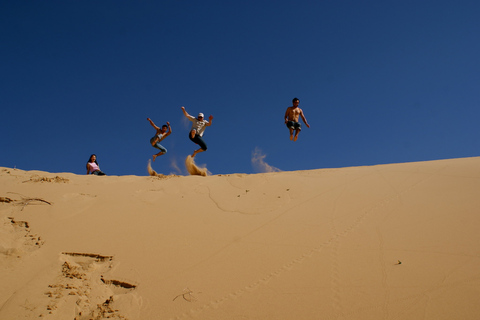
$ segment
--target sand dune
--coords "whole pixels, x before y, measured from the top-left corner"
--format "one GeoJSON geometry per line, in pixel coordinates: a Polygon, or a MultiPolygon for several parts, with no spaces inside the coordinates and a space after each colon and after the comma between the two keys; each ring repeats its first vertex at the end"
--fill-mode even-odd
{"type": "Polygon", "coordinates": [[[214,176],[175,176],[170,179],[160,179],[156,176],[107,176],[103,177],[0,168],[0,319],[192,319],[480,319],[480,157],[438,161],[291,172],[277,172],[251,175],[237,174],[214,176]]]}

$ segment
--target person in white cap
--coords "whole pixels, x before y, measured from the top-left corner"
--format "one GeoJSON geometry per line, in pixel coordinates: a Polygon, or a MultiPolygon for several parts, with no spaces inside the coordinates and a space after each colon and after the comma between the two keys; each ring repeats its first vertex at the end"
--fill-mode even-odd
{"type": "Polygon", "coordinates": [[[181,108],[184,114],[192,123],[192,127],[189,133],[189,139],[193,142],[199,145],[200,147],[199,149],[194,151],[192,155],[192,159],[196,154],[207,150],[207,146],[203,139],[203,134],[206,127],[212,124],[213,117],[211,114],[208,121],[204,119],[204,114],[200,112],[196,118],[188,114],[183,105],[181,108]]]}

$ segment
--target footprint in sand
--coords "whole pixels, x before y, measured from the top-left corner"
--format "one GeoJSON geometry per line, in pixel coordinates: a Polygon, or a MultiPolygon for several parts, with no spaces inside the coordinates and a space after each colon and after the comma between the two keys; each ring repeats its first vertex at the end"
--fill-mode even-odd
{"type": "Polygon", "coordinates": [[[29,180],[23,181],[24,183],[27,182],[45,182],[64,183],[68,183],[69,181],[69,179],[58,176],[52,177],[43,177],[36,175],[32,175],[29,180]]]}
{"type": "Polygon", "coordinates": [[[38,235],[31,233],[28,222],[24,221],[18,221],[11,217],[4,217],[1,223],[0,228],[2,235],[0,239],[0,252],[4,257],[2,261],[8,265],[25,255],[38,249],[45,243],[38,235]]]}
{"type": "Polygon", "coordinates": [[[48,304],[40,316],[43,317],[53,313],[58,318],[91,319],[101,319],[105,318],[120,319],[126,319],[126,316],[119,311],[119,305],[126,305],[131,307],[125,311],[131,316],[139,312],[140,300],[133,292],[138,285],[128,282],[119,280],[111,279],[107,276],[113,266],[113,256],[106,256],[97,254],[69,252],[65,252],[60,255],[61,265],[61,270],[59,275],[54,283],[48,286],[48,290],[44,293],[50,299],[48,304]]]}

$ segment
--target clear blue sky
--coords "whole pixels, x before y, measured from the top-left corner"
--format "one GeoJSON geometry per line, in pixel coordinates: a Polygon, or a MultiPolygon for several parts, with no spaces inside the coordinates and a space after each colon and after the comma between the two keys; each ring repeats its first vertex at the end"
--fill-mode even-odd
{"type": "Polygon", "coordinates": [[[257,1],[190,1],[174,0],[152,1],[1,1],[0,6],[0,134],[0,166],[31,170],[86,174],[85,164],[91,153],[96,153],[101,169],[109,175],[147,175],[146,163],[156,151],[148,144],[155,131],[145,118],[150,117],[157,125],[171,122],[173,133],[162,143],[169,151],[152,164],[158,173],[186,174],[183,159],[197,147],[187,137],[190,122],[186,122],[180,108],[184,106],[193,116],[201,112],[215,116],[212,125],[205,130],[204,138],[210,148],[196,157],[198,164],[204,164],[214,174],[259,172],[251,163],[253,150],[260,150],[269,165],[284,171],[381,164],[476,156],[480,156],[480,1],[307,1],[301,0],[257,1]],[[304,128],[297,142],[291,142],[282,116],[294,97],[298,97],[311,128],[304,128]]]}

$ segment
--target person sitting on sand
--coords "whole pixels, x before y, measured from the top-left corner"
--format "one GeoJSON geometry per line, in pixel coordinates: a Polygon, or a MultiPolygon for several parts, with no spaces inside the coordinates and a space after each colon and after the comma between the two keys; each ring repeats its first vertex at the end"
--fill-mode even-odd
{"type": "Polygon", "coordinates": [[[155,137],[154,135],[150,140],[150,144],[155,148],[159,149],[161,151],[158,153],[153,155],[153,161],[155,161],[156,157],[160,156],[166,153],[167,153],[167,149],[160,144],[160,142],[172,133],[171,127],[169,122],[166,122],[166,125],[164,125],[160,128],[154,124],[152,120],[150,118],[146,118],[155,129],[156,131],[155,137]]]}
{"type": "Polygon", "coordinates": [[[188,114],[183,105],[181,108],[185,116],[193,123],[191,129],[189,133],[189,139],[200,146],[200,149],[194,151],[192,155],[192,159],[196,154],[207,150],[207,146],[202,138],[204,131],[207,126],[211,126],[213,118],[212,114],[209,117],[209,121],[205,120],[203,113],[199,113],[196,118],[188,114]]]}
{"type": "Polygon", "coordinates": [[[99,175],[101,176],[106,175],[105,173],[100,170],[98,163],[96,159],[96,155],[94,154],[92,154],[89,159],[86,166],[87,170],[87,175],[90,174],[99,175]]]}
{"type": "Polygon", "coordinates": [[[295,141],[298,139],[298,135],[301,130],[301,125],[299,122],[299,115],[307,127],[310,128],[310,126],[307,121],[303,113],[303,110],[298,107],[299,103],[299,99],[297,98],[292,99],[293,106],[287,108],[285,115],[285,125],[289,128],[290,132],[290,139],[295,141]],[[295,130],[295,135],[293,134],[295,130]]]}

